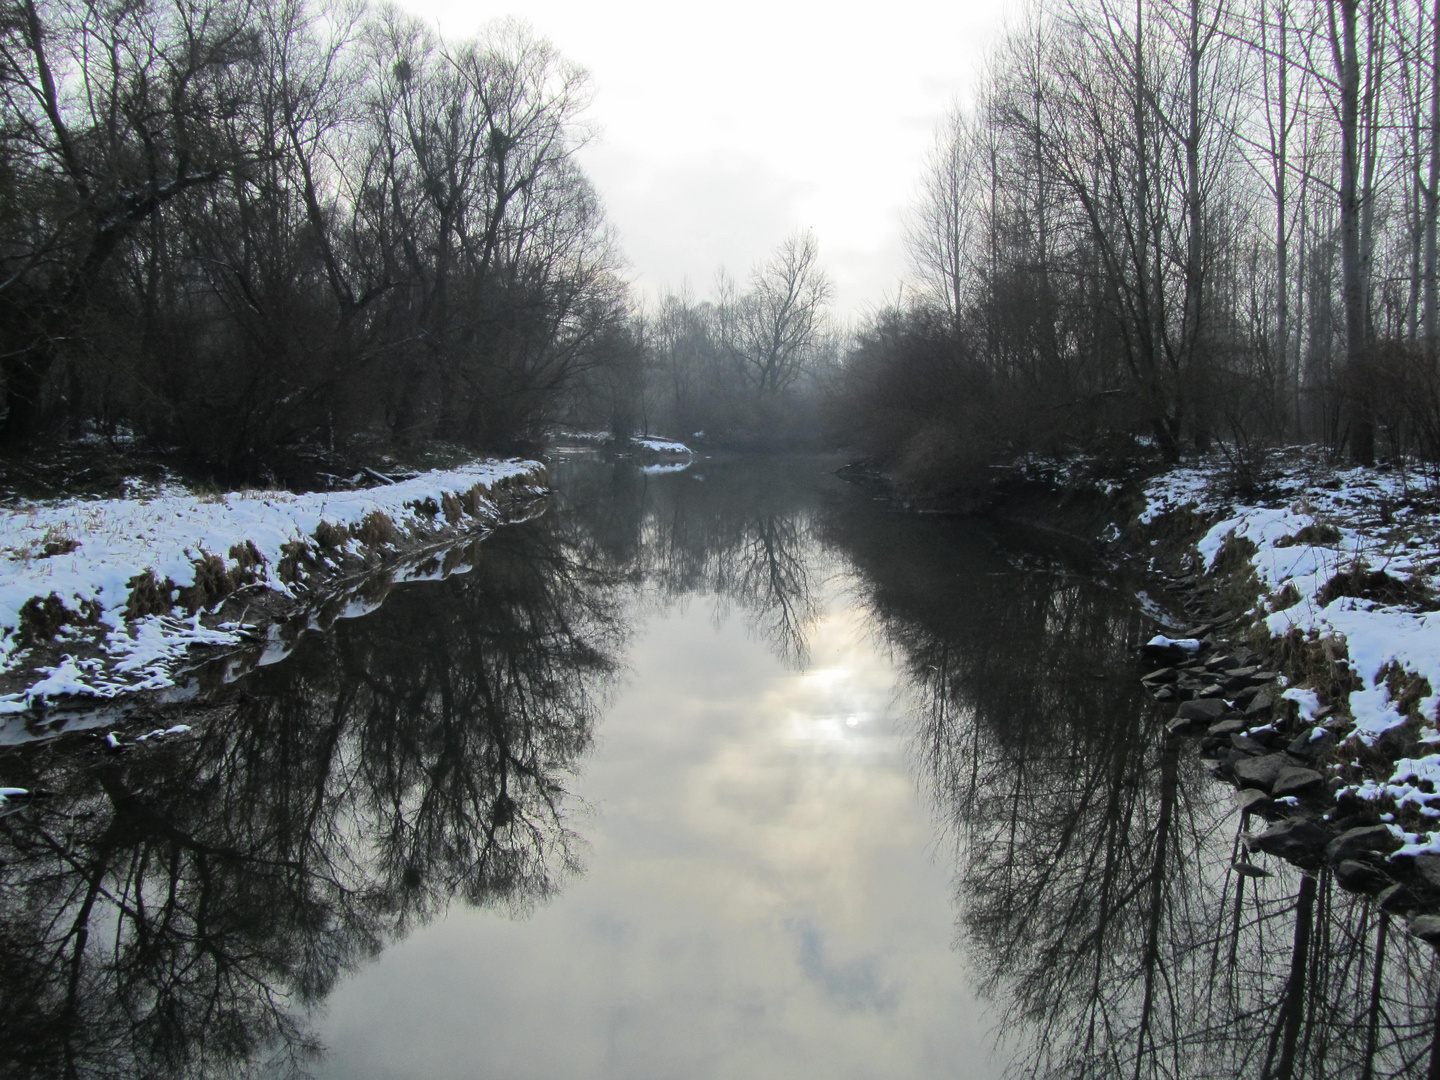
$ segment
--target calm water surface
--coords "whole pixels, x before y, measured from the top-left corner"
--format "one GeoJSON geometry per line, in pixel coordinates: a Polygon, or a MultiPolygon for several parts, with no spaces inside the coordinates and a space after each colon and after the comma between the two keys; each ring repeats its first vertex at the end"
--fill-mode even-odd
{"type": "Polygon", "coordinates": [[[1228,797],[1139,694],[1130,647],[1154,630],[1128,585],[1067,554],[985,526],[896,514],[830,476],[831,461],[711,461],[665,476],[575,459],[557,464],[558,493],[544,515],[421,569],[444,580],[393,588],[380,609],[305,634],[288,656],[214,692],[187,717],[197,734],[107,756],[74,739],[6,751],[0,782],[51,788],[57,795],[1,819],[0,1071],[19,1076],[313,1075],[338,1078],[837,1078],[1427,1075],[1437,987],[1429,958],[1366,904],[1275,864],[1273,878],[1242,880],[1229,870],[1239,825],[1228,797]]]}

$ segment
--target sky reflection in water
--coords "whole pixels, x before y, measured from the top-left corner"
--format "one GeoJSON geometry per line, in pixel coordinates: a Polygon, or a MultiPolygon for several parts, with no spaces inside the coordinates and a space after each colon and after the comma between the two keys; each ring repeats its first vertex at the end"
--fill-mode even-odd
{"type": "Polygon", "coordinates": [[[576,791],[590,811],[578,830],[589,840],[588,870],[555,900],[523,921],[461,908],[393,948],[333,993],[319,1033],[333,1051],[322,1075],[368,1077],[918,1077],[991,1074],[985,1029],[961,956],[949,948],[955,934],[949,868],[932,854],[932,828],[905,760],[895,707],[896,675],[841,581],[831,580],[808,638],[811,664],[802,672],[786,667],[737,615],[717,620],[706,597],[693,597],[647,620],[628,652],[628,676],[598,727],[596,751],[583,768],[576,791]]]}
{"type": "Polygon", "coordinates": [[[1137,686],[1132,646],[1153,632],[1126,585],[1065,554],[984,525],[893,513],[808,462],[735,462],[662,478],[610,467],[572,472],[551,512],[434,564],[469,570],[442,583],[393,589],[380,610],[298,638],[294,652],[194,708],[195,736],[100,754],[84,736],[0,750],[9,782],[55,793],[0,819],[0,1075],[97,1079],[228,1075],[271,1056],[332,1078],[989,1077],[1003,1071],[1058,1078],[1421,1077],[1430,1069],[1439,981],[1431,953],[1366,901],[1263,856],[1272,877],[1246,880],[1231,869],[1242,827],[1231,796],[1137,686]]]}

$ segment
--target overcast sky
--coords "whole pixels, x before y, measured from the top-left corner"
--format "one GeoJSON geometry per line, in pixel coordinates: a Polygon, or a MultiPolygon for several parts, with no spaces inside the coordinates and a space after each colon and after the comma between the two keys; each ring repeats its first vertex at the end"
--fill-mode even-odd
{"type": "Polygon", "coordinates": [[[1016,0],[963,0],[941,4],[910,0],[847,6],[776,0],[738,0],[724,5],[626,0],[500,0],[495,7],[460,0],[401,0],[403,6],[436,24],[447,37],[465,37],[496,17],[518,16],[592,73],[597,97],[589,115],[601,134],[583,153],[586,167],[601,193],[638,287],[647,294],[688,281],[700,296],[708,295],[718,266],[739,277],[795,228],[813,227],[837,291],[837,309],[854,314],[893,297],[905,269],[901,223],[937,120],[951,100],[968,91],[984,53],[1016,0]]]}

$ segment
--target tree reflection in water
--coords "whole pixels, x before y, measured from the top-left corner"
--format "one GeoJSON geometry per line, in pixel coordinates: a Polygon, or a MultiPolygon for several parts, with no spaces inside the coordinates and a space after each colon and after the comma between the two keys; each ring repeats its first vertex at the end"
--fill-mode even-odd
{"type": "Polygon", "coordinates": [[[284,663],[258,671],[189,718],[197,733],[112,756],[77,750],[73,741],[7,752],[6,779],[57,794],[0,819],[0,1072],[7,1076],[150,1077],[301,1072],[319,1051],[302,1017],[343,974],[456,899],[520,912],[550,896],[579,867],[566,784],[589,749],[602,697],[617,668],[638,583],[653,602],[698,589],[746,610],[764,638],[795,662],[804,656],[804,628],[816,611],[803,550],[809,537],[807,502],[786,485],[669,485],[662,498],[636,469],[602,469],[576,475],[568,507],[491,537],[471,553],[475,568],[444,583],[396,591],[379,612],[308,636],[284,663]]]}
{"type": "Polygon", "coordinates": [[[199,737],[75,765],[72,753],[43,749],[23,756],[29,782],[60,793],[0,822],[4,868],[0,1062],[6,1075],[161,1076],[226,1072],[275,1053],[271,1068],[286,1071],[315,1051],[297,1016],[353,965],[458,897],[470,904],[520,909],[546,898],[576,866],[576,838],[567,824],[565,781],[591,743],[599,696],[613,671],[621,627],[611,581],[576,559],[573,538],[553,528],[500,533],[485,543],[475,570],[443,586],[400,591],[377,617],[337,624],[333,634],[308,640],[283,666],[262,669],[195,723],[199,737]]]}
{"type": "Polygon", "coordinates": [[[1211,781],[1191,749],[1166,740],[1163,721],[1137,687],[1130,646],[1148,631],[1130,597],[1050,556],[1016,557],[1033,539],[890,513],[849,491],[830,497],[800,470],[744,463],[655,483],[635,469],[576,471],[560,506],[539,520],[498,533],[472,552],[475,568],[442,584],[397,590],[379,612],[306,638],[291,656],[194,709],[195,737],[88,757],[66,741],[5,752],[6,781],[57,792],[0,821],[0,1072],[7,1076],[160,1077],[301,1071],[317,1050],[302,1018],[345,973],[455,900],[520,912],[552,895],[579,866],[567,782],[583,762],[634,615],[704,597],[720,619],[737,610],[777,655],[803,666],[822,579],[844,565],[880,636],[901,658],[915,710],[917,761],[956,850],[960,923],[1017,1074],[1065,1077],[1371,1077],[1440,1075],[1431,1059],[1438,982],[1428,953],[1366,902],[1276,863],[1258,882],[1234,874],[1238,829],[1228,789],[1211,781]]]}
{"type": "Polygon", "coordinates": [[[1010,566],[993,547],[995,536],[962,527],[849,512],[833,520],[828,534],[848,550],[878,624],[905,662],[924,777],[956,844],[961,925],[984,989],[998,1004],[999,1036],[1013,1054],[1015,1075],[1067,1077],[1433,1077],[1437,981],[1431,950],[1402,933],[1374,905],[1336,888],[1328,871],[1313,879],[1275,861],[1271,879],[1248,880],[1233,871],[1240,827],[1229,789],[1209,779],[1191,744],[1178,746],[1136,685],[1132,647],[1144,631],[1130,597],[1058,567],[1010,566]],[[933,582],[958,579],[963,585],[938,591],[933,582]]]}

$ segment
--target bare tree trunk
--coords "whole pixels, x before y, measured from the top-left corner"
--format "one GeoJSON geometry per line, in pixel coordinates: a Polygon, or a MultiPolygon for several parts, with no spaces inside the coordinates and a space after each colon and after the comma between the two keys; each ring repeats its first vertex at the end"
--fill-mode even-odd
{"type": "Polygon", "coordinates": [[[1428,59],[1430,66],[1430,105],[1428,183],[1425,192],[1423,295],[1423,333],[1427,355],[1433,364],[1438,357],[1437,325],[1440,321],[1440,315],[1437,311],[1437,210],[1440,206],[1440,0],[1436,0],[1431,12],[1432,22],[1431,48],[1428,59]]]}
{"type": "Polygon", "coordinates": [[[1329,0],[1330,42],[1340,88],[1340,132],[1341,152],[1339,189],[1342,287],[1346,337],[1346,388],[1349,408],[1351,457],[1358,464],[1374,464],[1374,424],[1362,388],[1362,370],[1367,351],[1365,289],[1363,274],[1359,180],[1360,156],[1360,73],[1357,46],[1357,0],[1329,0]]]}
{"type": "Polygon", "coordinates": [[[1296,921],[1290,971],[1282,1007],[1282,1036],[1279,1060],[1270,1076],[1275,1080],[1291,1080],[1295,1070],[1297,1045],[1304,1015],[1305,985],[1313,929],[1316,880],[1306,874],[1301,879],[1296,914],[1296,921]]]}

